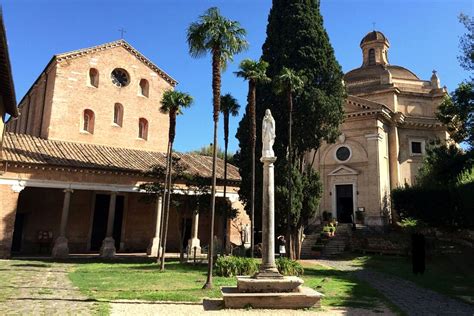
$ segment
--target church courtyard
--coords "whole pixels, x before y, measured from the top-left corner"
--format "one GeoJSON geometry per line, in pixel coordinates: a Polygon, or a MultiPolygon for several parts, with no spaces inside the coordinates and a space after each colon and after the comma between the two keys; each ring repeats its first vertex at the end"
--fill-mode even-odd
{"type": "Polygon", "coordinates": [[[411,274],[411,263],[405,257],[348,255],[334,260],[303,260],[305,284],[325,294],[320,307],[301,311],[284,310],[279,311],[261,310],[229,310],[223,309],[219,286],[235,285],[236,278],[215,277],[215,287],[212,291],[201,290],[206,271],[204,265],[182,264],[176,261],[168,263],[166,272],[159,272],[159,267],[150,259],[139,257],[120,258],[113,261],[101,261],[86,259],[74,259],[58,262],[48,259],[0,260],[0,313],[7,315],[30,315],[35,314],[60,315],[182,315],[186,314],[195,315],[206,314],[249,315],[365,315],[386,314],[390,315],[435,314],[441,310],[450,315],[471,315],[474,296],[474,280],[468,262],[472,262],[474,256],[460,260],[465,254],[459,253],[433,258],[429,262],[429,269],[422,279],[411,274]]]}
{"type": "Polygon", "coordinates": [[[104,1],[4,0],[0,7],[0,315],[171,315],[290,316],[441,315],[474,316],[474,20],[471,0],[445,1],[409,0],[400,5],[378,0],[220,0],[104,1]]]}

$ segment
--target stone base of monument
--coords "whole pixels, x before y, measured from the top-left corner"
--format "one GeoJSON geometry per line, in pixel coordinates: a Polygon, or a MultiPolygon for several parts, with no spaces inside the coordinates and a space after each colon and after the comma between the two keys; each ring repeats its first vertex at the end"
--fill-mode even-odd
{"type": "Polygon", "coordinates": [[[237,287],[222,287],[221,290],[226,308],[231,308],[238,309],[251,307],[253,308],[276,309],[298,309],[316,307],[320,307],[320,301],[322,294],[310,288],[302,286],[304,281],[297,277],[265,278],[242,277],[238,277],[238,282],[237,287]]]}

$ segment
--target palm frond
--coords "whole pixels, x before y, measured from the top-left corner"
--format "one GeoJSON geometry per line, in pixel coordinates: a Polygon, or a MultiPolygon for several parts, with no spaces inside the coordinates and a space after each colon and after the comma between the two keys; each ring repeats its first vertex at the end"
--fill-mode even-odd
{"type": "Polygon", "coordinates": [[[240,106],[237,100],[229,93],[226,94],[222,96],[221,97],[221,107],[220,109],[221,113],[225,114],[229,114],[233,116],[237,116],[239,113],[240,106]]]}
{"type": "Polygon", "coordinates": [[[187,40],[189,48],[189,52],[192,57],[196,58],[204,56],[207,52],[211,52],[217,49],[220,51],[221,65],[222,70],[225,69],[228,61],[232,61],[234,55],[248,49],[248,43],[245,38],[246,32],[241,26],[239,22],[230,20],[221,15],[218,8],[211,6],[204,14],[200,16],[198,21],[191,23],[187,31],[187,40]]]}
{"type": "Polygon", "coordinates": [[[270,78],[267,77],[266,72],[268,67],[268,63],[262,60],[258,61],[255,61],[251,59],[243,59],[239,66],[240,71],[234,72],[237,77],[245,78],[243,79],[248,80],[252,80],[255,82],[263,83],[270,82],[270,78]]]}

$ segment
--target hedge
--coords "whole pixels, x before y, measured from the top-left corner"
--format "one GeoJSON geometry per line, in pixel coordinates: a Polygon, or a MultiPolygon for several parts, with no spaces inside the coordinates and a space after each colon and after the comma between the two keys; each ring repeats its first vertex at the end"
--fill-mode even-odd
{"type": "Polygon", "coordinates": [[[410,217],[421,220],[433,226],[462,227],[469,228],[474,227],[474,182],[452,187],[445,187],[429,188],[417,186],[393,189],[392,194],[392,204],[394,209],[397,210],[402,218],[410,217]]]}

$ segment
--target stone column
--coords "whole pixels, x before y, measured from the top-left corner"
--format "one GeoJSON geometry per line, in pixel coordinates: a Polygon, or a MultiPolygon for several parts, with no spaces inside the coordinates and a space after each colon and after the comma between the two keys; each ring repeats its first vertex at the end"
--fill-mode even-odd
{"type": "Polygon", "coordinates": [[[116,200],[117,192],[111,192],[109,206],[109,207],[106,238],[104,239],[101,247],[100,252],[101,257],[110,258],[114,257],[116,252],[115,244],[115,240],[113,238],[113,229],[114,225],[115,213],[116,200]]]}
{"type": "Polygon", "coordinates": [[[162,207],[162,197],[161,195],[157,195],[156,212],[156,222],[155,235],[151,242],[149,248],[148,246],[147,255],[155,257],[159,257],[161,252],[162,248],[160,244],[160,229],[161,225],[162,207]]]}
{"type": "Polygon", "coordinates": [[[390,189],[392,190],[399,186],[400,184],[399,162],[398,158],[399,154],[399,144],[398,129],[395,123],[390,128],[388,137],[389,145],[389,159],[390,181],[390,189]]]}
{"type": "Polygon", "coordinates": [[[14,228],[20,192],[25,188],[20,182],[16,185],[11,186],[7,185],[0,185],[0,259],[6,259],[11,257],[11,251],[14,228]]]}
{"type": "Polygon", "coordinates": [[[365,223],[369,226],[382,226],[382,219],[381,215],[383,194],[381,186],[380,176],[381,172],[380,167],[380,144],[383,138],[377,129],[377,133],[369,134],[365,135],[367,142],[367,146],[368,162],[367,166],[368,182],[366,190],[370,193],[370,197],[366,206],[365,223]]]}
{"type": "Polygon", "coordinates": [[[61,217],[60,230],[58,238],[55,241],[52,251],[52,258],[65,258],[69,256],[68,240],[66,236],[66,231],[68,220],[70,205],[71,195],[74,191],[70,189],[64,189],[64,196],[62,212],[61,217]]]}
{"type": "Polygon", "coordinates": [[[279,273],[275,263],[275,236],[274,205],[274,162],[276,161],[276,157],[262,157],[261,160],[264,164],[263,169],[263,188],[262,211],[262,263],[259,271],[256,276],[256,278],[283,278],[279,273]]]}
{"type": "Polygon", "coordinates": [[[200,241],[198,237],[199,221],[199,214],[198,210],[193,212],[192,224],[191,239],[188,240],[188,253],[190,257],[194,256],[194,249],[196,246],[196,255],[200,255],[201,253],[200,241]]]}

